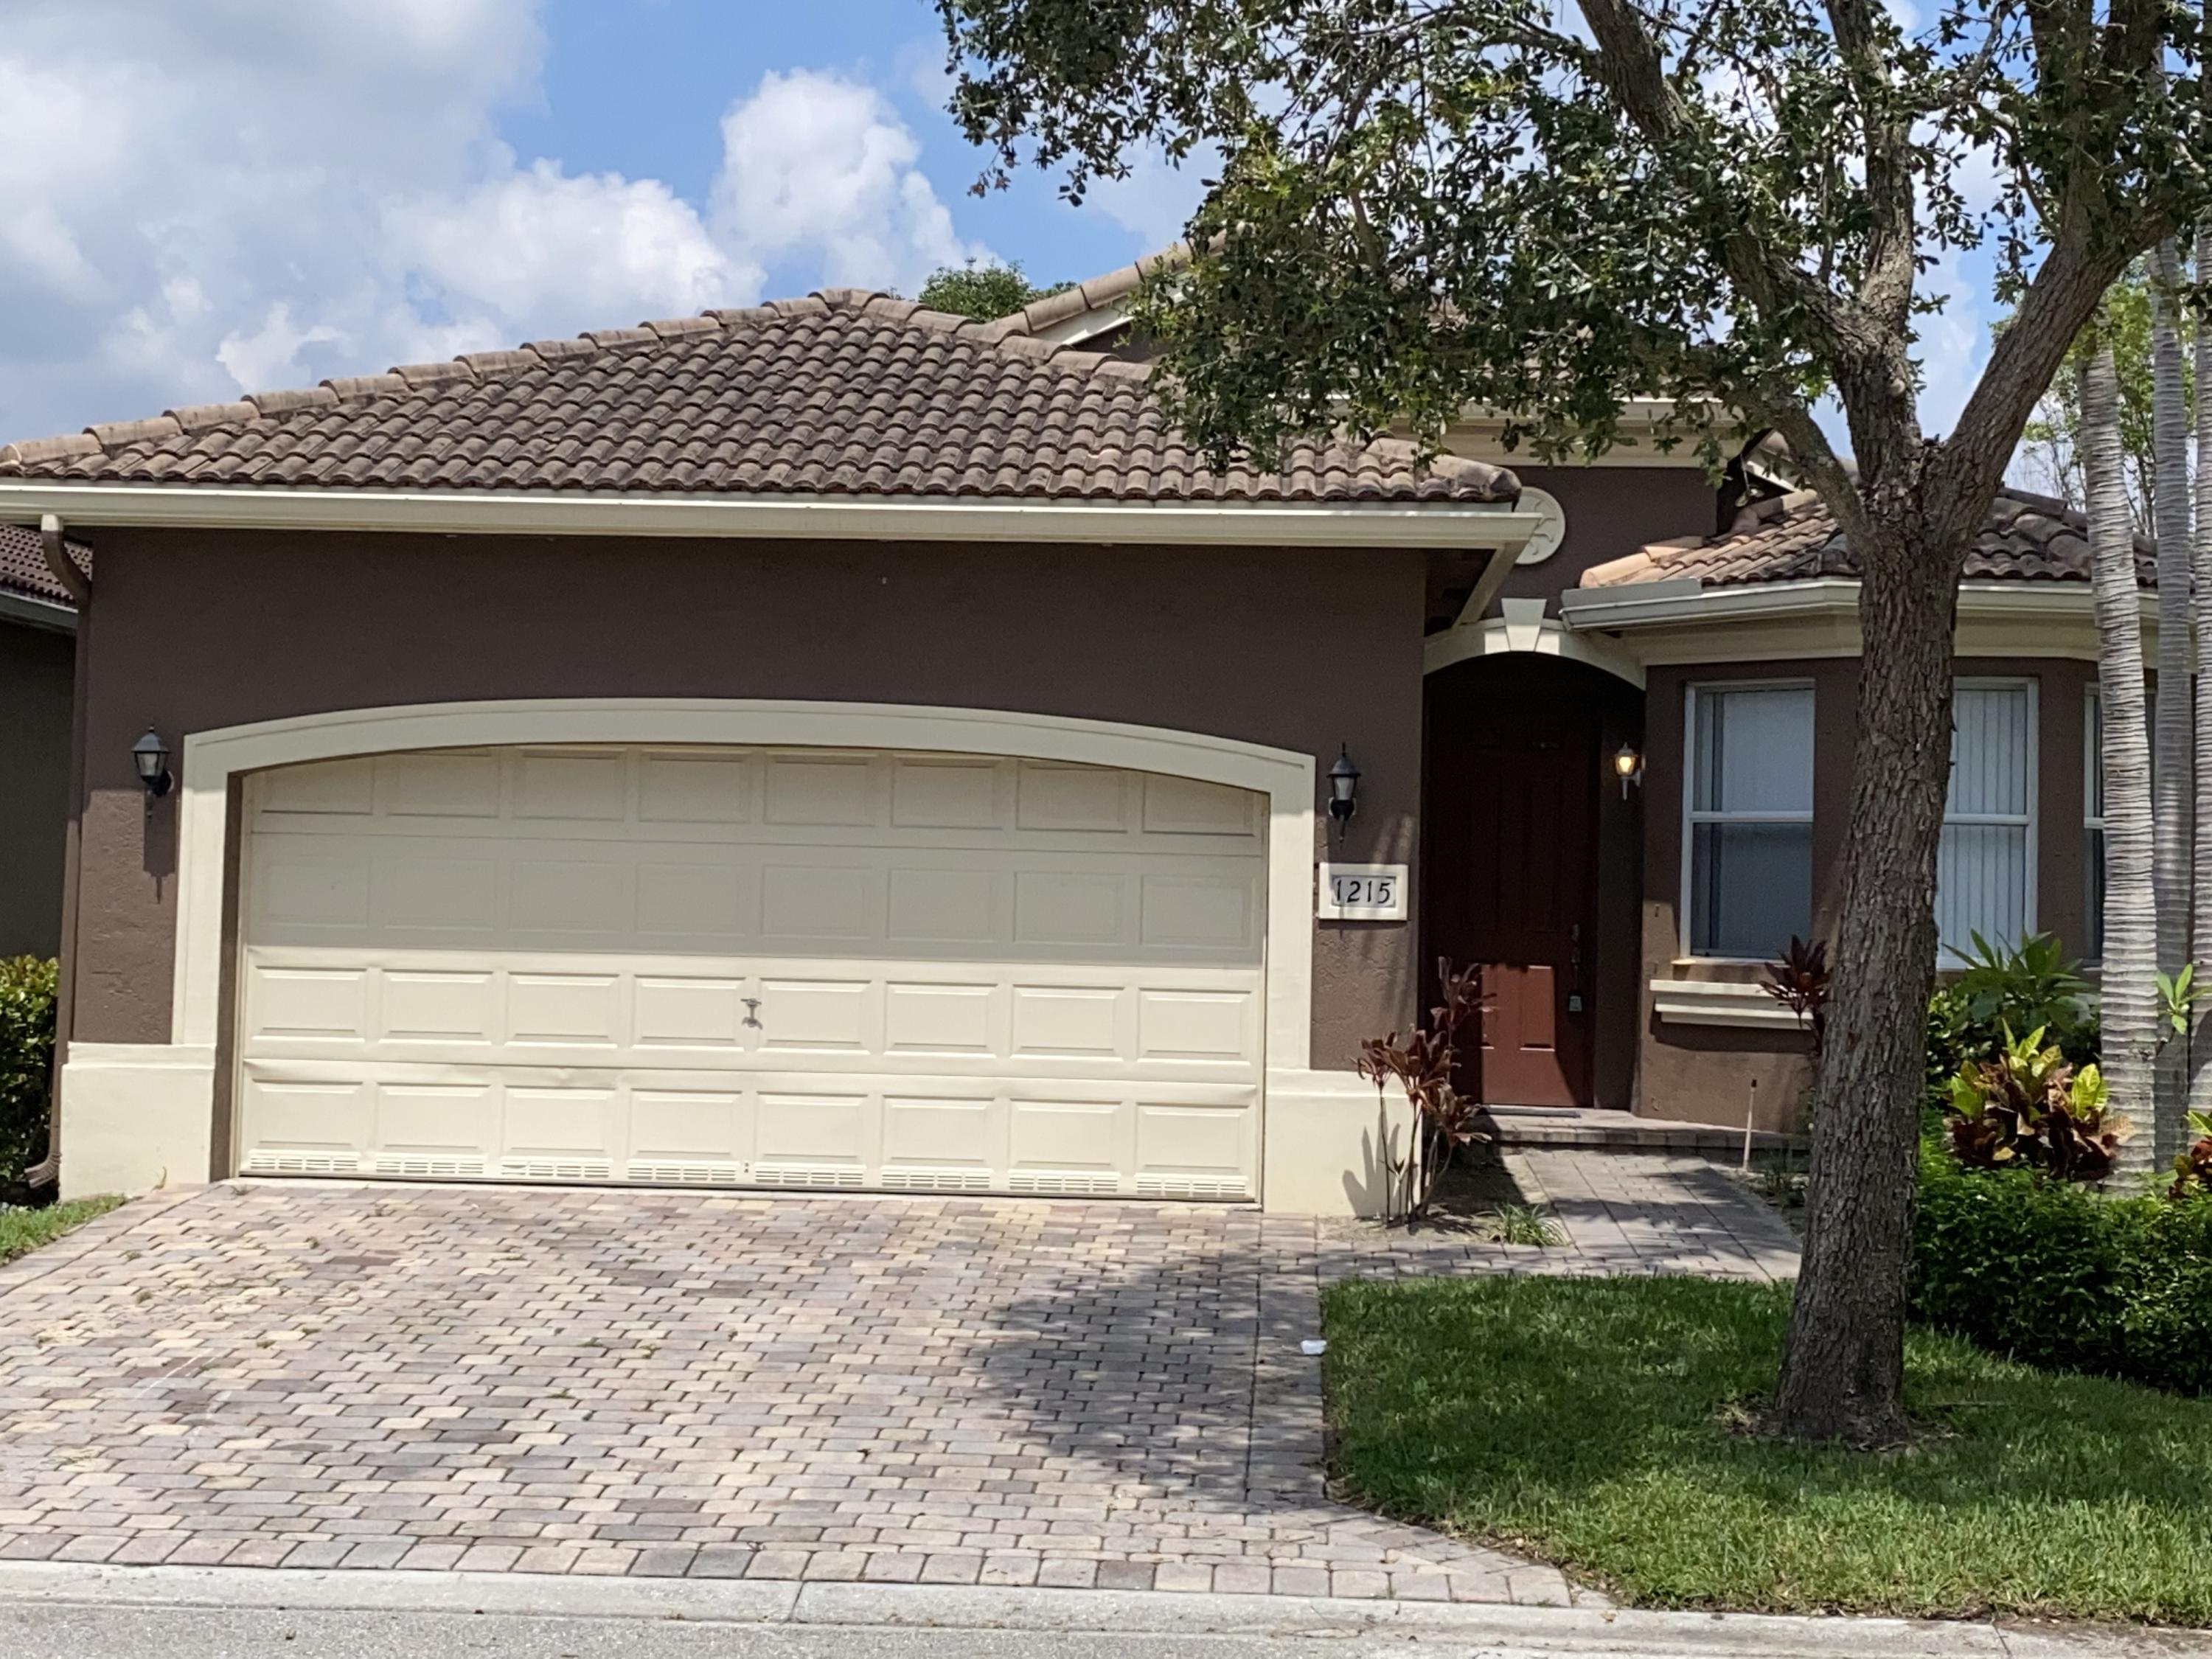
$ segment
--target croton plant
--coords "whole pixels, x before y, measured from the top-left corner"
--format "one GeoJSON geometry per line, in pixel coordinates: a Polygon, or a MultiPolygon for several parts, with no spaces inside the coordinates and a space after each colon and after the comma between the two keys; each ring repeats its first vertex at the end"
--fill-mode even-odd
{"type": "Polygon", "coordinates": [[[2116,1152],[2135,1132],[2126,1115],[2108,1110],[2107,1087],[2095,1063],[2075,1068],[2056,1043],[2045,1043],[2046,1028],[2040,1026],[2019,1038],[2008,1027],[1994,1056],[1967,1061],[1950,1081],[1946,1107],[1953,1149],[1961,1164],[1972,1168],[2031,1168],[2060,1181],[2100,1182],[2111,1173],[2116,1152]]]}

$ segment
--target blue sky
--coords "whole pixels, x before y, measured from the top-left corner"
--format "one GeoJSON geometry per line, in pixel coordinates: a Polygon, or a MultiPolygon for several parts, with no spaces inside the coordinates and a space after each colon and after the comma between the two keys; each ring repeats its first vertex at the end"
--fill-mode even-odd
{"type": "Polygon", "coordinates": [[[968,193],[980,165],[945,115],[942,40],[928,0],[11,0],[0,40],[0,106],[10,112],[11,143],[0,149],[0,439],[33,435],[350,373],[846,283],[915,291],[933,267],[975,258],[1018,258],[1039,279],[1091,276],[1173,239],[1196,197],[1196,182],[1158,165],[1073,209],[1038,175],[984,199],[968,193]]]}
{"type": "MultiPolygon", "coordinates": [[[[847,283],[914,291],[933,266],[980,258],[1017,259],[1038,281],[1097,274],[1175,239],[1200,186],[1153,159],[1072,208],[1036,173],[984,198],[969,193],[981,164],[945,115],[943,37],[927,0],[9,0],[0,40],[0,107],[9,110],[10,143],[0,149],[0,441],[387,367],[847,283]]],[[[1959,298],[1924,330],[1929,426],[1947,427],[1986,348],[1985,262],[1969,258],[1955,270],[1959,298]]]]}

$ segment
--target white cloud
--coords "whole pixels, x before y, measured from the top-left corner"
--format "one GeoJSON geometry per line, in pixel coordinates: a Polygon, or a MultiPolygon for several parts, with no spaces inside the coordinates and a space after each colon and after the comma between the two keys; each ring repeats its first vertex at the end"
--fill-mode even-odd
{"type": "Polygon", "coordinates": [[[920,167],[921,144],[880,92],[852,78],[810,70],[769,75],[722,120],[722,167],[707,212],[659,182],[516,156],[497,137],[499,112],[538,93],[545,47],[538,0],[10,0],[0,45],[0,106],[9,112],[9,143],[0,149],[0,441],[523,340],[757,301],[770,271],[799,290],[820,282],[915,288],[933,267],[990,255],[963,237],[920,167]]]}
{"type": "Polygon", "coordinates": [[[0,106],[9,110],[10,143],[0,149],[0,440],[473,349],[757,299],[759,268],[716,246],[697,210],[659,182],[519,162],[495,136],[496,112],[536,90],[544,48],[533,0],[14,0],[0,43],[0,106]]]}
{"type": "Polygon", "coordinates": [[[696,211],[658,180],[629,180],[614,174],[568,176],[554,162],[541,160],[525,170],[508,167],[472,190],[457,195],[433,193],[392,202],[384,211],[382,259],[395,278],[430,283],[447,297],[453,328],[483,330],[504,343],[514,323],[567,333],[584,326],[611,326],[631,312],[661,316],[694,314],[710,306],[757,298],[764,278],[759,267],[731,258],[709,236],[696,211]]]}
{"type": "Polygon", "coordinates": [[[918,167],[921,144],[880,91],[834,73],[803,70],[766,75],[752,95],[732,106],[723,119],[724,165],[714,191],[712,224],[723,246],[763,264],[805,263],[829,284],[883,285],[912,293],[933,269],[992,257],[988,248],[959,237],[948,210],[918,167]]]}
{"type": "Polygon", "coordinates": [[[1134,158],[1126,178],[1097,179],[1086,189],[1085,204],[1140,238],[1146,252],[1156,252],[1182,239],[1189,221],[1206,195],[1204,179],[1217,160],[1211,153],[1189,158],[1178,167],[1156,149],[1134,158]]]}

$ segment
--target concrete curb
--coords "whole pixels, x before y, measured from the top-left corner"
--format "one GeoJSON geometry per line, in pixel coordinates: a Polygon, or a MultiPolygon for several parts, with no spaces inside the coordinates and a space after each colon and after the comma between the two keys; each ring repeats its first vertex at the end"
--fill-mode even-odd
{"type": "Polygon", "coordinates": [[[2118,1627],[2020,1627],[1981,1623],[1733,1614],[1202,1594],[696,1579],[616,1578],[453,1572],[284,1571],[0,1562],[0,1613],[12,1604],[431,1613],[605,1620],[674,1620],[697,1624],[1197,1636],[1340,1637],[1371,1634],[1475,1646],[1496,1655],[1700,1656],[1700,1659],[2075,1659],[2125,1652],[2212,1656],[2212,1632],[2118,1627]]]}

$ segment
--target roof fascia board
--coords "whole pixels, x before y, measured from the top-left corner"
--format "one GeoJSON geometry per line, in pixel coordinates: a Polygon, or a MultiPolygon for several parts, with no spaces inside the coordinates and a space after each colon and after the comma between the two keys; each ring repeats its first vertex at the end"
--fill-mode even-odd
{"type": "Polygon", "coordinates": [[[75,634],[77,625],[77,613],[72,605],[27,595],[0,590],[0,619],[51,631],[75,634]]]}
{"type": "Polygon", "coordinates": [[[1036,331],[1033,337],[1055,344],[1079,344],[1115,330],[1127,322],[1130,315],[1130,304],[1125,297],[1093,307],[1036,331]]]}
{"type": "MultiPolygon", "coordinates": [[[[1855,656],[1863,649],[1857,614],[1858,582],[1850,578],[1821,578],[1798,582],[1697,589],[1689,581],[1639,584],[1624,589],[1571,590],[1562,598],[1562,620],[1570,630],[1613,636],[1646,665],[1855,656]]],[[[1960,658],[2041,658],[2094,661],[2098,655],[2093,594],[2087,583],[2028,583],[1984,580],[1961,586],[1954,653],[1960,658]]],[[[2138,605],[2147,653],[2155,650],[2156,595],[2142,592],[2138,605]]]]}
{"type": "Polygon", "coordinates": [[[405,491],[63,483],[0,479],[0,521],[34,522],[48,513],[71,525],[550,535],[611,534],[748,538],[1493,549],[1516,554],[1539,525],[1539,515],[1479,503],[1110,503],[944,499],[439,490],[405,491]]]}

